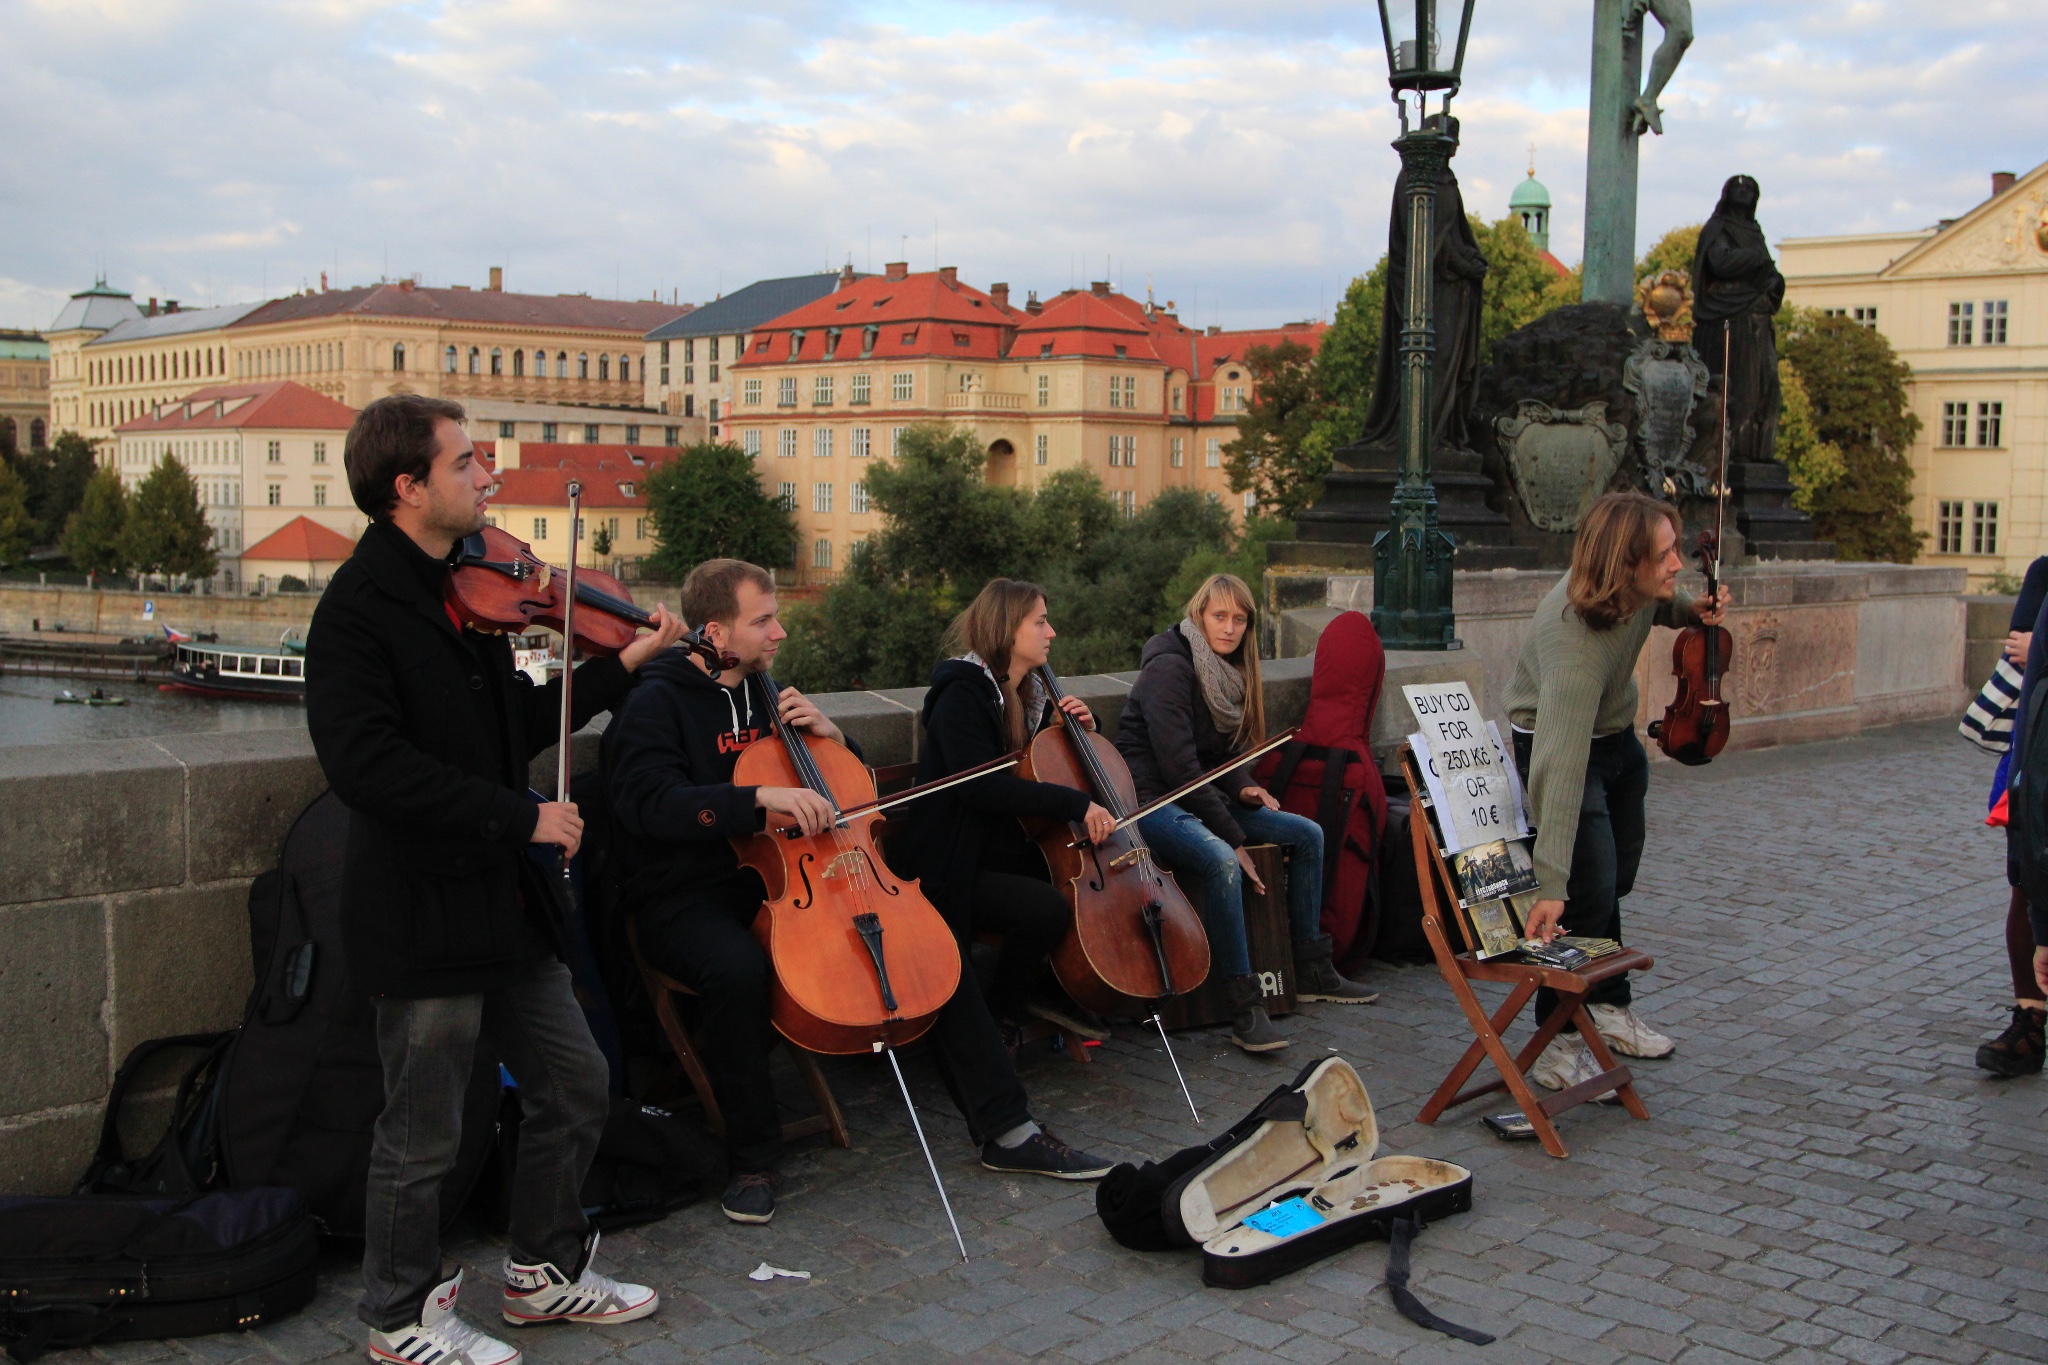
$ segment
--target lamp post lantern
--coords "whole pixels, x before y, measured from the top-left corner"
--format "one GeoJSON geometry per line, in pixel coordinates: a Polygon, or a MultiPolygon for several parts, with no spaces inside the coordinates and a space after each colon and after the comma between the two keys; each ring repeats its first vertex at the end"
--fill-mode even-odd
{"type": "Polygon", "coordinates": [[[1459,88],[1474,0],[1378,0],[1393,100],[1400,111],[1402,134],[1392,145],[1400,156],[1407,204],[1408,243],[1399,351],[1401,473],[1391,504],[1388,529],[1374,538],[1374,626],[1388,648],[1418,650],[1458,649],[1453,606],[1453,537],[1439,527],[1437,497],[1431,478],[1434,336],[1432,318],[1436,190],[1458,146],[1457,124],[1447,111],[1459,88]],[[1443,31],[1439,12],[1457,23],[1454,34],[1443,31]],[[1427,111],[1430,93],[1440,92],[1437,112],[1427,111]]]}

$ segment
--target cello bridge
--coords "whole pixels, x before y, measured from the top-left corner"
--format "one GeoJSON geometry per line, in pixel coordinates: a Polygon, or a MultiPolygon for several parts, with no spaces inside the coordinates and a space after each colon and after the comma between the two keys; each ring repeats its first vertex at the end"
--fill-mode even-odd
{"type": "Polygon", "coordinates": [[[858,875],[862,869],[865,861],[860,851],[856,849],[841,853],[826,864],[821,874],[823,879],[846,878],[858,875]]]}
{"type": "Polygon", "coordinates": [[[1128,864],[1134,863],[1143,859],[1146,852],[1145,848],[1141,847],[1129,850],[1113,859],[1108,865],[1110,870],[1114,870],[1128,864]]]}

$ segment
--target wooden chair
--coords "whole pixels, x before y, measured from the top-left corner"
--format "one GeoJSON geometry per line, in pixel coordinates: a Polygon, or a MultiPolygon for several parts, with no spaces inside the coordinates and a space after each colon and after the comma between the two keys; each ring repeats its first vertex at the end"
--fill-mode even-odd
{"type": "MultiPolygon", "coordinates": [[[[657,1018],[681,1068],[702,1105],[708,1125],[722,1138],[725,1130],[724,1119],[708,1075],[698,1055],[698,1049],[676,1006],[676,996],[696,997],[692,989],[648,964],[638,947],[636,926],[627,920],[628,940],[650,997],[654,1000],[657,1018]]],[[[819,1067],[816,1056],[775,1033],[773,1037],[787,1048],[796,1070],[810,1092],[817,1107],[817,1113],[782,1124],[783,1137],[792,1140],[824,1132],[834,1146],[844,1149],[851,1146],[843,1115],[819,1067]]]]}
{"type": "Polygon", "coordinates": [[[1447,1109],[1504,1089],[1517,1101],[1548,1154],[1561,1159],[1569,1155],[1552,1120],[1559,1114],[1613,1090],[1633,1118],[1649,1118],[1628,1068],[1617,1062],[1585,1011],[1586,994],[1597,984],[1626,971],[1646,971],[1655,965],[1650,955],[1628,948],[1599,958],[1577,972],[1526,963],[1479,959],[1470,927],[1460,913],[1456,880],[1439,846],[1420,796],[1427,791],[1412,753],[1404,748],[1401,763],[1411,791],[1417,795],[1410,822],[1423,905],[1422,924],[1440,971],[1470,1023],[1476,1039],[1418,1114],[1419,1122],[1432,1125],[1447,1109]],[[1597,1077],[1553,1094],[1533,1090],[1526,1072],[1568,1021],[1574,1023],[1601,1071],[1597,1077]],[[1540,986],[1556,991],[1560,1000],[1519,1053],[1511,1056],[1501,1036],[1540,986]],[[1489,1017],[1470,983],[1482,981],[1507,984],[1512,988],[1505,1003],[1489,1017]],[[1462,1090],[1483,1059],[1493,1061],[1501,1079],[1462,1090]],[[1446,918],[1455,923],[1466,951],[1454,951],[1444,926],[1446,918]]]}

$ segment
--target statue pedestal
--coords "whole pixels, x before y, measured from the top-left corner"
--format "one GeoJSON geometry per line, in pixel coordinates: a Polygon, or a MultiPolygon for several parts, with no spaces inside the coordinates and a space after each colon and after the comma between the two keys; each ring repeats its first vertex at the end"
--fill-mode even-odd
{"type": "MultiPolygon", "coordinates": [[[[1275,544],[1269,551],[1270,562],[1371,570],[1375,536],[1389,528],[1390,505],[1400,476],[1398,451],[1390,445],[1360,445],[1345,446],[1336,453],[1337,465],[1325,478],[1323,496],[1296,519],[1300,540],[1275,544]]],[[[1439,526],[1455,539],[1458,571],[1536,567],[1536,551],[1508,543],[1509,518],[1491,509],[1486,498],[1495,489],[1476,452],[1438,449],[1432,463],[1431,480],[1437,492],[1439,526]]]]}
{"type": "Polygon", "coordinates": [[[1758,560],[1832,560],[1835,556],[1833,543],[1815,539],[1811,518],[1791,505],[1793,489],[1786,467],[1776,462],[1731,462],[1728,471],[1729,497],[1728,520],[1741,535],[1746,555],[1758,560]]]}

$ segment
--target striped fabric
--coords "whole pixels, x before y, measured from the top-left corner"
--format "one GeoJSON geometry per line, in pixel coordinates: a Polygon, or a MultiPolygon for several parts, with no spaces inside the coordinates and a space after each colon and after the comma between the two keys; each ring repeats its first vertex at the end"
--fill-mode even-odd
{"type": "Polygon", "coordinates": [[[2004,754],[2010,749],[2014,710],[2021,690],[2023,675],[2008,659],[2000,657],[1990,678],[1970,704],[1959,726],[1959,734],[1989,753],[2004,754]]]}

